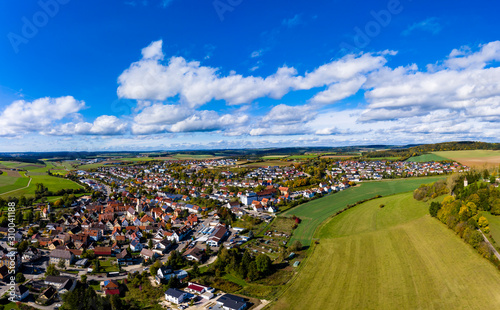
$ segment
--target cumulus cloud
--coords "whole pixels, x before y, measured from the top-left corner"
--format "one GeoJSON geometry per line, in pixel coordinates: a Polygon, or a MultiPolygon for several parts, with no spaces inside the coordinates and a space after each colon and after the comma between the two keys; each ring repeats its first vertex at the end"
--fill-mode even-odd
{"type": "Polygon", "coordinates": [[[357,55],[349,55],[321,66],[316,69],[301,76],[295,68],[284,66],[277,69],[276,73],[266,77],[244,76],[234,72],[226,76],[221,76],[218,68],[203,66],[197,61],[188,61],[182,57],[171,57],[166,64],[159,60],[164,56],[159,54],[162,42],[157,40],[143,50],[143,58],[134,63],[119,76],[118,80],[119,86],[117,92],[120,98],[163,101],[171,97],[179,96],[181,102],[186,104],[193,108],[199,107],[213,100],[222,100],[231,105],[249,103],[258,98],[267,97],[274,99],[279,99],[292,90],[306,90],[326,86],[355,78],[361,74],[365,74],[383,67],[387,61],[384,54],[377,55],[369,53],[357,55]]]}
{"type": "Polygon", "coordinates": [[[85,108],[85,102],[77,100],[70,95],[65,97],[53,98],[48,97],[37,99],[31,102],[23,100],[15,101],[4,109],[0,115],[0,136],[14,136],[26,133],[37,132],[51,126],[54,122],[59,121],[67,117],[75,117],[77,112],[85,108]]]}
{"type": "Polygon", "coordinates": [[[84,122],[80,122],[76,123],[71,122],[60,125],[46,132],[42,132],[42,134],[49,135],[115,135],[124,134],[128,128],[128,123],[116,117],[116,116],[103,115],[96,118],[93,123],[84,122]]]}
{"type": "Polygon", "coordinates": [[[500,42],[496,41],[482,46],[479,51],[474,53],[455,50],[439,69],[431,71],[418,71],[416,66],[392,69],[385,68],[369,75],[365,86],[370,88],[364,93],[369,104],[367,109],[360,118],[361,121],[374,121],[407,118],[414,116],[423,116],[440,109],[463,112],[464,117],[485,116],[489,111],[493,116],[500,105],[499,97],[500,93],[500,67],[488,67],[487,64],[500,59],[500,42]]]}

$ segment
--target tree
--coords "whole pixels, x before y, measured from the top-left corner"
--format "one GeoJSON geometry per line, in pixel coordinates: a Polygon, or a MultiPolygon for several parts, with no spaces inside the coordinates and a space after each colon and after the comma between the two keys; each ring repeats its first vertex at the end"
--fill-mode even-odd
{"type": "Polygon", "coordinates": [[[198,277],[200,273],[198,264],[199,263],[195,262],[192,268],[191,273],[192,277],[194,278],[198,277]]]}
{"type": "Polygon", "coordinates": [[[253,261],[249,264],[248,269],[247,276],[250,281],[252,281],[257,280],[259,276],[259,272],[258,272],[256,263],[257,262],[253,261]]]}
{"type": "Polygon", "coordinates": [[[148,243],[148,247],[149,249],[153,249],[153,240],[151,239],[149,239],[148,243]]]}
{"type": "Polygon", "coordinates": [[[256,258],[256,260],[255,260],[258,272],[262,274],[262,275],[266,275],[271,271],[272,265],[271,259],[266,255],[264,254],[259,254],[256,258]]]}
{"type": "Polygon", "coordinates": [[[15,279],[16,283],[24,283],[26,280],[23,274],[24,273],[19,272],[18,274],[17,272],[15,279]]]}
{"type": "Polygon", "coordinates": [[[303,246],[301,242],[297,240],[292,244],[292,246],[290,248],[291,251],[299,251],[301,250],[303,246]]]}
{"type": "Polygon", "coordinates": [[[87,275],[83,274],[82,276],[81,274],[81,282],[85,284],[87,281],[87,275]]]}
{"type": "Polygon", "coordinates": [[[161,262],[160,261],[156,261],[155,263],[151,265],[149,271],[150,269],[150,273],[153,277],[154,276],[157,274],[158,268],[159,270],[161,266],[161,262]]]}
{"type": "Polygon", "coordinates": [[[437,217],[438,212],[441,207],[441,204],[438,202],[433,202],[430,204],[429,211],[430,215],[433,217],[437,217]]]}
{"type": "Polygon", "coordinates": [[[64,269],[65,267],[65,260],[60,259],[57,265],[59,267],[57,268],[64,269]]]}
{"type": "Polygon", "coordinates": [[[44,273],[48,276],[59,276],[60,273],[59,270],[57,270],[54,264],[50,264],[47,266],[46,273],[44,273]]]}

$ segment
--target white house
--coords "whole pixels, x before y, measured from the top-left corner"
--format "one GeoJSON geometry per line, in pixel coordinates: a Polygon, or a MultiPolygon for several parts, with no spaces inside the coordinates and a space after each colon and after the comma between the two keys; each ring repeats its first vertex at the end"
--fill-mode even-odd
{"type": "Polygon", "coordinates": [[[166,300],[176,304],[178,304],[182,303],[185,299],[187,295],[187,293],[178,289],[174,288],[169,288],[165,293],[165,298],[166,300]]]}

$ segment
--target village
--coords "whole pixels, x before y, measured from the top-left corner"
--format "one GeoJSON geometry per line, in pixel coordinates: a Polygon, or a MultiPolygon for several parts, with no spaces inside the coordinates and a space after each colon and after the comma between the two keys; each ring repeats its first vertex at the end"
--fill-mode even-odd
{"type": "MultiPolygon", "coordinates": [[[[74,290],[78,282],[88,282],[99,295],[123,297],[133,274],[142,274],[148,277],[153,287],[166,286],[162,303],[165,308],[219,309],[237,310],[258,308],[259,303],[224,291],[209,284],[192,281],[199,267],[207,268],[216,261],[222,249],[248,249],[254,255],[270,256],[273,261],[277,260],[280,249],[286,246],[292,231],[269,230],[269,225],[280,212],[297,204],[341,191],[364,181],[445,174],[469,169],[455,162],[433,162],[425,163],[390,161],[329,161],[322,180],[317,179],[304,186],[293,188],[285,186],[299,180],[313,179],[301,165],[266,166],[251,168],[240,168],[233,159],[212,160],[170,161],[124,165],[104,165],[90,171],[79,170],[74,173],[80,182],[95,193],[91,196],[81,196],[65,206],[60,203],[39,203],[34,210],[39,212],[34,221],[18,226],[16,234],[17,252],[9,252],[4,238],[1,242],[0,279],[8,279],[10,257],[15,256],[16,279],[24,283],[16,285],[15,299],[36,308],[45,309],[57,309],[63,302],[63,295],[74,290]],[[260,223],[257,229],[247,223],[260,223]],[[256,239],[259,231],[265,235],[256,239]]],[[[9,288],[2,283],[0,296],[9,288]]],[[[6,236],[7,228],[0,228],[0,233],[6,236]]]]}

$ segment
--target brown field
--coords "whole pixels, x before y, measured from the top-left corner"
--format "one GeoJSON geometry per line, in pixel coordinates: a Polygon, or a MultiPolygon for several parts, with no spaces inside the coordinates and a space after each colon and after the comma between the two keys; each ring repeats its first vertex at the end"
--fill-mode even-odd
{"type": "Polygon", "coordinates": [[[352,158],[359,157],[359,155],[324,155],[319,158],[352,158]]]}
{"type": "Polygon", "coordinates": [[[0,170],[4,172],[5,174],[6,175],[10,177],[14,177],[18,178],[21,177],[21,176],[18,171],[14,171],[9,169],[0,169],[0,170]]]}
{"type": "Polygon", "coordinates": [[[478,168],[492,168],[500,166],[500,151],[490,150],[469,150],[465,151],[454,151],[432,152],[435,154],[442,157],[451,159],[469,167],[478,168]]]}
{"type": "Polygon", "coordinates": [[[457,161],[469,167],[480,168],[494,168],[499,167],[500,163],[500,156],[495,156],[497,157],[492,157],[485,159],[466,159],[460,160],[462,159],[457,159],[457,161]]]}

